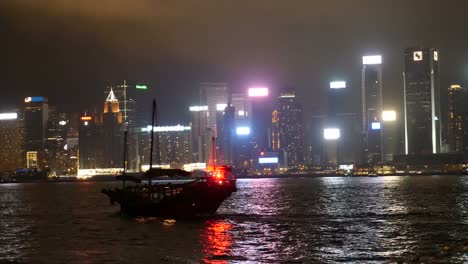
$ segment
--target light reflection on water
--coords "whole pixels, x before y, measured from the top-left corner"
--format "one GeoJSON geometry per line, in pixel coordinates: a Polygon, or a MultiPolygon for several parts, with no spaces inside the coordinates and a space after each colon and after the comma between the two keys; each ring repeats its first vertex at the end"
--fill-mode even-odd
{"type": "Polygon", "coordinates": [[[455,176],[413,177],[268,179],[238,180],[239,191],[223,203],[217,214],[212,217],[189,221],[154,218],[130,219],[119,215],[117,207],[111,207],[100,189],[113,183],[14,184],[10,185],[0,185],[0,262],[7,261],[39,263],[226,263],[261,262],[266,263],[289,262],[305,263],[328,262],[348,262],[371,263],[389,262],[466,263],[468,258],[468,178],[455,176]]]}

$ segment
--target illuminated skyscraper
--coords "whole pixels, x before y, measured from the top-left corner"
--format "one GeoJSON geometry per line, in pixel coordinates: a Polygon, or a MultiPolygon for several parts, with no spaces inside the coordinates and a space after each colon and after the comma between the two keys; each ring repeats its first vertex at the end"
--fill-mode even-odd
{"type": "Polygon", "coordinates": [[[405,52],[404,92],[405,140],[405,153],[417,155],[435,153],[440,153],[441,149],[440,99],[439,74],[439,54],[438,50],[430,48],[408,48],[405,52]]]}
{"type": "Polygon", "coordinates": [[[102,127],[97,121],[94,115],[86,114],[80,117],[79,130],[79,169],[89,169],[104,168],[105,166],[103,161],[102,134],[102,127]]]}
{"type": "Polygon", "coordinates": [[[384,133],[381,119],[383,102],[382,97],[382,58],[379,54],[375,56],[363,56],[362,77],[362,123],[363,145],[364,162],[372,164],[384,161],[383,134],[384,133]]]}
{"type": "Polygon", "coordinates": [[[114,92],[115,97],[118,99],[119,103],[120,112],[122,112],[123,125],[123,129],[128,131],[127,141],[128,141],[127,157],[128,163],[127,167],[128,171],[138,171],[140,166],[141,152],[139,148],[138,140],[139,133],[138,129],[146,126],[150,123],[151,113],[151,102],[152,98],[148,96],[148,86],[143,84],[130,84],[124,80],[122,84],[115,85],[110,87],[114,92]]]}
{"type": "Polygon", "coordinates": [[[41,97],[26,97],[24,101],[25,102],[24,119],[24,142],[25,140],[24,148],[26,156],[26,166],[29,168],[43,168],[46,162],[44,153],[47,131],[47,126],[49,115],[48,101],[47,98],[41,97]]]}
{"type": "Polygon", "coordinates": [[[271,114],[273,110],[273,101],[269,98],[270,90],[268,87],[260,86],[249,87],[248,91],[249,103],[252,109],[250,115],[251,128],[252,136],[253,152],[260,153],[260,151],[265,150],[269,147],[271,143],[269,131],[271,127],[271,114]]]}
{"type": "Polygon", "coordinates": [[[21,115],[16,112],[8,112],[0,113],[0,171],[13,171],[24,166],[23,161],[23,141],[22,124],[21,115]]]}
{"type": "Polygon", "coordinates": [[[236,125],[247,125],[249,124],[249,120],[251,109],[251,105],[249,100],[247,99],[245,94],[237,93],[233,94],[232,95],[232,104],[235,108],[236,112],[235,118],[236,122],[236,125]]]}
{"type": "Polygon", "coordinates": [[[191,137],[192,135],[192,140],[193,161],[202,163],[206,162],[208,158],[209,151],[208,149],[211,143],[211,139],[214,135],[212,130],[208,128],[208,106],[192,106],[189,108],[191,115],[191,126],[192,130],[191,137]]]}
{"type": "Polygon", "coordinates": [[[222,104],[227,104],[228,100],[228,87],[226,83],[200,83],[200,104],[208,106],[208,118],[207,127],[215,132],[216,137],[217,136],[216,119],[217,109],[217,105],[222,104]]]}
{"type": "Polygon", "coordinates": [[[236,131],[235,122],[235,118],[236,114],[235,112],[235,108],[232,104],[228,103],[228,105],[222,112],[222,121],[220,126],[220,132],[218,137],[218,141],[221,148],[221,152],[224,165],[228,165],[232,166],[234,162],[234,148],[236,131]]]}
{"type": "Polygon", "coordinates": [[[285,153],[286,164],[297,165],[303,162],[303,131],[302,106],[297,101],[296,96],[294,91],[286,91],[281,93],[277,101],[275,109],[272,115],[272,124],[271,137],[272,149],[276,151],[281,151],[285,153]]]}
{"type": "Polygon", "coordinates": [[[103,140],[102,138],[104,154],[103,152],[104,162],[103,166],[106,168],[118,168],[122,167],[123,155],[123,147],[124,143],[123,136],[123,115],[120,109],[118,100],[111,89],[111,90],[104,104],[103,121],[103,140]]]}
{"type": "Polygon", "coordinates": [[[57,175],[65,175],[67,171],[70,159],[68,150],[67,139],[68,129],[70,125],[69,119],[67,114],[60,112],[59,113],[55,107],[49,107],[49,116],[47,132],[47,137],[45,146],[45,150],[47,159],[47,163],[49,168],[51,172],[57,175]]]}
{"type": "Polygon", "coordinates": [[[451,85],[448,90],[448,108],[449,110],[447,119],[448,121],[447,132],[449,148],[449,152],[459,153],[463,153],[463,125],[464,97],[463,90],[461,86],[456,84],[457,85],[451,85]]]}
{"type": "MultiPolygon", "coordinates": [[[[154,145],[154,152],[159,151],[160,160],[154,159],[152,164],[159,165],[169,165],[173,168],[182,168],[184,164],[192,163],[192,155],[191,128],[188,126],[175,125],[177,126],[159,126],[154,128],[155,135],[158,139],[159,145],[154,145]]],[[[140,129],[143,153],[150,153],[150,138],[151,126],[140,129]]],[[[149,165],[149,154],[144,156],[143,165],[149,165]]],[[[156,158],[158,155],[154,155],[156,158]]]]}

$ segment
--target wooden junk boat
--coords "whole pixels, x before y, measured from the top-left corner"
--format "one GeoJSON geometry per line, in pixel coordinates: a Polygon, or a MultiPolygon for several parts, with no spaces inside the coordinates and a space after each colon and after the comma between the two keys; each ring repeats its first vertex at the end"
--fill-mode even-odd
{"type": "MultiPolygon", "coordinates": [[[[102,192],[109,197],[111,204],[118,203],[122,213],[133,217],[138,216],[145,216],[156,217],[160,216],[169,217],[190,217],[204,215],[214,214],[224,200],[230,196],[232,192],[236,192],[236,180],[232,173],[232,169],[227,166],[216,166],[214,157],[212,166],[208,166],[201,176],[194,177],[188,172],[177,169],[166,169],[152,168],[152,158],[154,133],[152,129],[151,136],[150,168],[142,177],[146,183],[142,185],[140,179],[125,174],[125,165],[123,175],[118,177],[124,182],[122,188],[107,189],[103,189],[102,192]],[[126,186],[126,181],[132,181],[138,184],[130,186],[126,186]],[[163,181],[159,181],[153,182],[152,179],[166,177],[163,181]],[[184,177],[183,180],[173,180],[180,177],[184,177]]],[[[152,123],[154,128],[154,114],[156,106],[155,100],[153,103],[153,118],[152,123]]],[[[213,150],[215,148],[213,138],[213,150]]]]}

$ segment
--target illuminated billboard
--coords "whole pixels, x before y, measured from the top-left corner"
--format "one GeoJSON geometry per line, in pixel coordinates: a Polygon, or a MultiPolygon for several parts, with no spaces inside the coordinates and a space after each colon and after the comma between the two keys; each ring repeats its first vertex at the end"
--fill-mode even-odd
{"type": "Polygon", "coordinates": [[[227,106],[227,104],[217,104],[216,106],[216,110],[219,111],[224,111],[227,106]]]}
{"type": "Polygon", "coordinates": [[[434,51],[434,60],[437,61],[438,61],[438,51],[434,51]]]}
{"type": "Polygon", "coordinates": [[[251,97],[267,97],[269,93],[269,92],[268,88],[264,87],[253,87],[248,89],[248,96],[251,97]]]}
{"type": "Polygon", "coordinates": [[[25,103],[36,102],[42,102],[46,101],[44,99],[44,97],[26,97],[24,101],[25,103]]]}
{"type": "Polygon", "coordinates": [[[374,130],[380,130],[381,128],[381,123],[379,122],[372,122],[371,125],[371,129],[374,130]]]}
{"type": "Polygon", "coordinates": [[[396,111],[392,110],[386,110],[382,112],[382,120],[385,121],[396,121],[396,111]]]}
{"type": "Polygon", "coordinates": [[[421,51],[417,51],[413,52],[413,60],[416,61],[422,61],[423,59],[423,52],[421,51]]]}
{"type": "Polygon", "coordinates": [[[189,109],[189,111],[193,112],[206,111],[208,110],[208,106],[190,106],[189,109]]]}
{"type": "Polygon", "coordinates": [[[147,90],[148,89],[146,85],[136,85],[136,87],[135,85],[136,89],[147,90]]]}
{"type": "Polygon", "coordinates": [[[92,117],[90,116],[84,116],[80,118],[82,122],[83,121],[91,121],[92,119],[92,117]]]}
{"type": "MultiPolygon", "coordinates": [[[[154,127],[154,131],[157,132],[178,132],[191,130],[191,127],[187,126],[184,126],[179,125],[175,126],[160,126],[154,127]]],[[[151,130],[151,126],[147,126],[146,128],[141,128],[141,131],[144,132],[150,132],[151,130]]]]}
{"type": "Polygon", "coordinates": [[[324,131],[324,139],[327,140],[336,140],[340,138],[340,129],[338,128],[325,128],[324,131]]]}
{"type": "Polygon", "coordinates": [[[236,134],[239,135],[249,135],[250,133],[250,127],[237,127],[236,130],[236,134]]]}
{"type": "Polygon", "coordinates": [[[0,113],[0,120],[13,120],[18,118],[18,114],[16,113],[0,113]]]}
{"type": "Polygon", "coordinates": [[[278,164],[279,162],[279,161],[278,157],[260,157],[259,160],[259,164],[278,164]]]}
{"type": "Polygon", "coordinates": [[[346,82],[344,81],[332,81],[334,82],[330,82],[330,89],[341,89],[346,88],[346,82]]]}
{"type": "Polygon", "coordinates": [[[363,56],[362,60],[364,65],[377,65],[382,64],[382,56],[378,55],[374,55],[370,56],[363,56]]]}

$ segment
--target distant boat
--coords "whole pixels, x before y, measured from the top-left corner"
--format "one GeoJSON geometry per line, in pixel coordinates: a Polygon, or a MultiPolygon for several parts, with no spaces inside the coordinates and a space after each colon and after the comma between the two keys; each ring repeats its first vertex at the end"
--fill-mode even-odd
{"type": "MultiPolygon", "coordinates": [[[[111,189],[103,189],[102,192],[108,196],[112,204],[119,203],[122,212],[130,216],[149,216],[156,217],[160,216],[180,218],[211,214],[215,213],[223,201],[236,191],[236,180],[232,173],[232,169],[227,166],[216,166],[214,161],[214,166],[208,166],[202,177],[190,178],[191,173],[177,169],[160,169],[152,168],[152,159],[154,132],[152,129],[151,133],[150,168],[143,176],[143,180],[147,180],[147,184],[142,184],[140,179],[126,175],[124,167],[124,172],[121,178],[124,186],[126,181],[134,181],[137,185],[111,189]],[[170,179],[180,178],[189,179],[185,182],[177,181],[166,181],[161,184],[154,184],[151,179],[166,177],[170,179]]],[[[154,120],[156,104],[153,100],[153,114],[152,127],[154,127],[154,120]]],[[[215,149],[215,141],[213,137],[213,149],[215,149]]]]}

